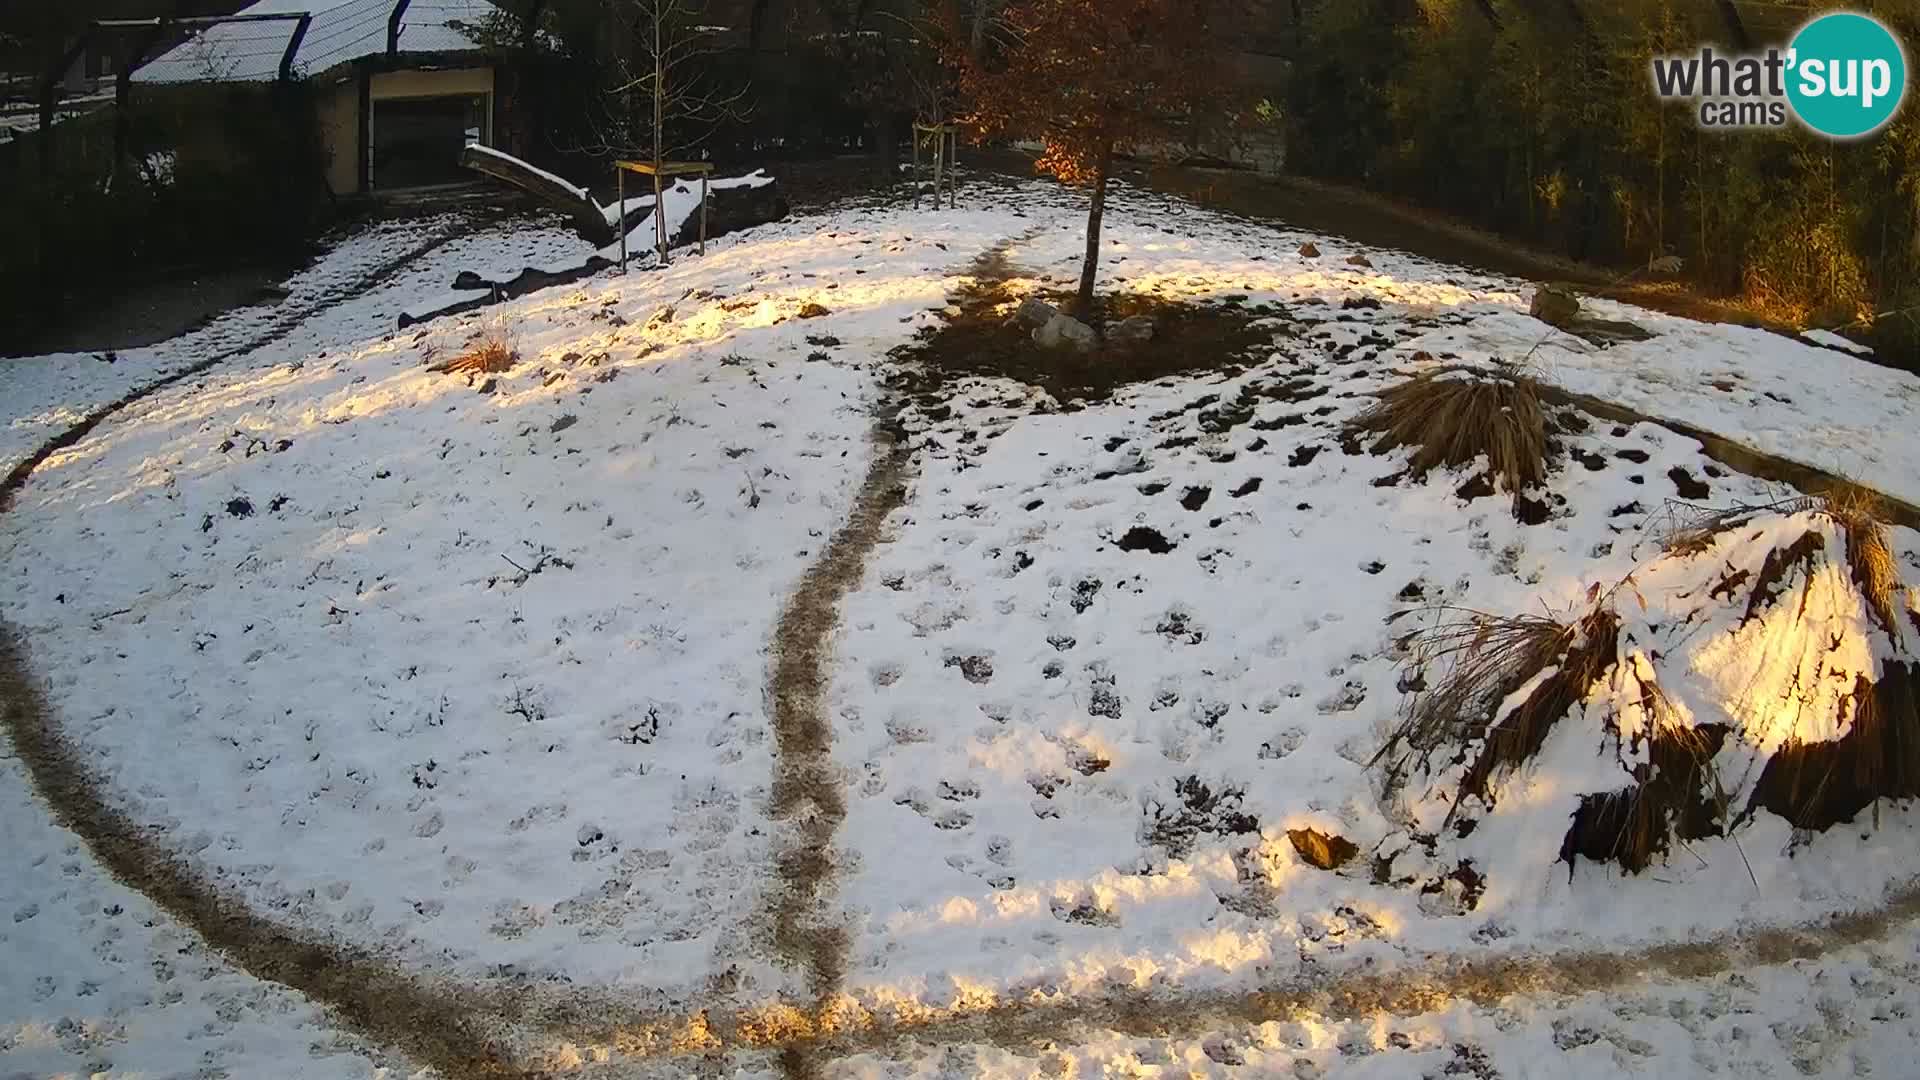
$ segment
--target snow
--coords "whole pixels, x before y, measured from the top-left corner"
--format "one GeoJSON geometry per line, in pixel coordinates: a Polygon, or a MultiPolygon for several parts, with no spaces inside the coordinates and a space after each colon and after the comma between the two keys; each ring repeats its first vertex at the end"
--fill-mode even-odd
{"type": "Polygon", "coordinates": [[[458,271],[469,268],[489,278],[508,278],[530,264],[542,268],[578,266],[592,250],[558,218],[511,218],[489,222],[465,213],[385,220],[339,241],[325,258],[282,283],[290,294],[284,301],[234,310],[185,335],[156,346],[89,354],[54,354],[0,361],[0,396],[10,413],[0,432],[0,466],[9,469],[48,438],[129,391],[194,364],[222,356],[233,366],[280,363],[392,330],[397,313],[449,288],[458,271]],[[263,345],[261,340],[279,333],[286,337],[263,345]]]}
{"type": "Polygon", "coordinates": [[[468,151],[503,161],[537,175],[583,200],[590,199],[587,190],[550,172],[536,167],[518,158],[499,150],[478,143],[469,145],[468,151]]]}
{"type": "MultiPolygon", "coordinates": [[[[662,196],[665,206],[665,234],[671,239],[700,208],[701,186],[698,181],[676,180],[669,186],[663,187],[662,196]]],[[[657,236],[654,214],[650,214],[627,232],[626,245],[629,260],[653,250],[657,236]]],[[[763,187],[775,181],[762,170],[744,176],[708,180],[711,191],[763,187]]],[[[608,221],[616,224],[623,219],[618,201],[603,208],[608,221]]],[[[611,259],[618,259],[622,245],[617,241],[600,251],[601,256],[611,259]]],[[[638,209],[642,204],[629,197],[625,202],[628,207],[638,209]]],[[[649,194],[644,205],[651,206],[653,197],[649,194]]]]}
{"type": "MultiPolygon", "coordinates": [[[[1920,937],[1911,927],[1818,957],[1640,979],[1566,995],[1433,998],[1410,1015],[1234,1020],[1231,1003],[1262,987],[1482,959],[1737,939],[1744,929],[1876,905],[1913,873],[1913,810],[1883,806],[1878,825],[1801,838],[1771,815],[1642,875],[1554,866],[1569,780],[1620,773],[1588,740],[1562,738],[1502,801],[1524,811],[1440,850],[1494,868],[1476,907],[1446,889],[1375,884],[1368,860],[1407,840],[1366,766],[1401,704],[1394,613],[1431,603],[1563,613],[1649,561],[1671,500],[1756,503],[1781,495],[1656,423],[1593,425],[1549,483],[1549,520],[1523,525],[1503,497],[1463,498],[1464,473],[1381,487],[1401,459],[1344,451],[1337,428],[1412,371],[1528,358],[1546,378],[1911,495],[1920,380],[1792,339],[1594,303],[1657,337],[1599,350],[1527,318],[1524,284],[1316,235],[1321,259],[1296,253],[1307,238],[1119,187],[1109,211],[1102,286],[1270,308],[1272,348],[1247,371],[1168,378],[1076,404],[1003,379],[961,379],[937,408],[905,413],[919,469],[835,634],[827,711],[847,798],[832,899],[849,932],[844,997],[882,1016],[934,1016],[923,1039],[858,1044],[827,1076],[1152,1074],[1401,1076],[1444,1073],[1610,1075],[1906,1068],[1920,937]],[[1039,1057],[937,1024],[982,1002],[1041,999],[1171,1004],[1179,1031],[1138,1038],[1093,1009],[1039,1057]],[[1367,855],[1337,874],[1308,867],[1287,837],[1304,826],[1354,839],[1367,855]],[[1166,554],[1119,546],[1134,527],[1162,533],[1166,554]],[[1179,1004],[1211,993],[1222,1016],[1179,1004]]],[[[444,299],[455,275],[585,258],[564,228],[441,217],[364,231],[290,282],[293,298],[115,360],[43,356],[0,365],[8,462],[132,386],[231,351],[227,360],[133,405],[38,469],[0,526],[7,562],[0,614],[23,633],[50,704],[113,802],[202,873],[275,918],[467,983],[516,976],[650,1002],[694,1002],[723,976],[745,1001],[807,994],[801,975],[769,958],[756,919],[773,887],[767,651],[783,603],[852,505],[896,348],[939,323],[970,259],[1003,240],[1027,290],[1076,278],[1081,208],[1053,188],[966,188],[957,212],[855,207],[739,233],[653,274],[609,274],[392,333],[393,316],[444,299]],[[521,356],[510,372],[468,378],[432,368],[496,334],[521,356]]],[[[337,1076],[386,1066],[295,997],[236,973],[103,875],[29,797],[14,763],[0,773],[0,825],[26,871],[0,880],[0,932],[19,957],[0,978],[0,1067],[32,1071],[128,1068],[337,1076]],[[225,1023],[213,1063],[187,1037],[225,1023]]],[[[1700,652],[1701,687],[1722,690],[1754,672],[1700,652]]],[[[1896,561],[1920,579],[1920,535],[1893,530],[1896,561]]],[[[664,212],[684,222],[698,184],[675,184],[664,212]]],[[[1656,610],[1694,585],[1645,580],[1656,610]]],[[[1444,859],[1408,855],[1395,870],[1430,877],[1444,859]]]]}
{"type": "Polygon", "coordinates": [[[204,1075],[201,1070],[227,1070],[229,1075],[302,1077],[308,1080],[362,1080],[389,1066],[389,1055],[333,1028],[321,1010],[294,993],[239,972],[138,894],[106,876],[74,835],[50,823],[17,762],[0,760],[0,844],[6,852],[6,871],[0,878],[0,1008],[0,1069],[19,1077],[204,1075]]]}
{"type": "MultiPolygon", "coordinates": [[[[612,225],[618,225],[630,213],[653,206],[653,195],[648,193],[643,195],[630,196],[601,207],[605,220],[612,225]]],[[[763,168],[740,177],[709,179],[709,185],[712,190],[725,190],[739,188],[758,188],[775,182],[774,178],[767,176],[763,168]]],[[[698,182],[676,181],[673,186],[677,189],[683,187],[698,191],[698,182]]],[[[686,220],[683,214],[679,220],[686,220]]]]}
{"type": "MultiPolygon", "coordinates": [[[[1526,317],[1517,285],[1321,237],[1319,259],[1298,256],[1300,236],[1124,200],[1110,227],[1106,282],[1191,297],[1238,296],[1283,307],[1290,324],[1267,363],[1247,373],[1134,387],[1108,405],[1030,416],[1025,389],[985,381],[958,389],[952,418],[930,426],[928,460],[897,535],[848,607],[832,704],[842,732],[833,752],[858,789],[843,831],[852,850],[888,854],[862,864],[842,890],[856,933],[848,993],[874,1003],[906,986],[936,1000],[963,987],[1096,994],[1111,986],[1236,990],[1297,972],[1500,943],[1518,949],[1688,937],[1816,909],[1876,903],[1887,881],[1875,866],[1906,842],[1909,811],[1871,837],[1822,838],[1795,858],[1767,861],[1757,896],[1731,843],[1701,847],[1707,866],[1665,866],[1659,882],[1585,870],[1575,882],[1552,872],[1564,823],[1505,857],[1540,868],[1524,880],[1493,881],[1476,910],[1457,914],[1419,893],[1310,869],[1293,851],[1285,830],[1312,826],[1374,847],[1396,836],[1365,771],[1400,703],[1391,616],[1413,597],[1500,612],[1574,609],[1593,581],[1616,582],[1637,566],[1684,469],[1722,505],[1770,500],[1771,486],[1721,469],[1692,441],[1653,425],[1599,426],[1572,441],[1600,470],[1569,463],[1551,486],[1558,505],[1546,526],[1520,525],[1499,499],[1461,500],[1461,475],[1382,489],[1394,461],[1343,453],[1336,428],[1407,372],[1465,360],[1520,359],[1547,331],[1526,317]],[[1184,859],[1155,850],[1188,776],[1229,798],[1184,859]],[[1362,948],[1329,943],[1324,927],[1347,909],[1384,929],[1362,948]],[[1115,541],[1137,525],[1156,529],[1177,546],[1167,555],[1122,550],[1115,541]],[[1232,833],[1227,813],[1257,819],[1257,833],[1232,833]],[[967,659],[985,659],[990,679],[965,678],[967,659]],[[1253,412],[1233,425],[1226,406],[1251,400],[1253,412]],[[1209,489],[1198,511],[1180,501],[1195,488],[1209,489]]],[[[1639,404],[1623,371],[1663,385],[1659,414],[1714,422],[1720,391],[1699,382],[1732,362],[1796,404],[1760,398],[1729,434],[1778,433],[1774,450],[1818,462],[1827,449],[1823,428],[1889,405],[1856,397],[1861,386],[1911,393],[1920,381],[1780,338],[1621,311],[1662,336],[1602,351],[1548,344],[1541,366],[1554,380],[1639,404]],[[1608,389],[1575,378],[1607,369],[1608,389]]],[[[1008,252],[1014,265],[1059,284],[1071,281],[1078,235],[1065,219],[1008,252]]],[[[1773,818],[1744,835],[1747,854],[1784,850],[1789,831],[1773,818]]],[[[1915,460],[1908,424],[1880,429],[1886,460],[1915,460]]],[[[1911,567],[1920,538],[1900,530],[1897,543],[1911,567]]],[[[1503,834],[1467,849],[1490,859],[1503,834]]]]}
{"type": "Polygon", "coordinates": [[[1437,354],[1449,351],[1474,364],[1528,357],[1556,384],[1660,417],[1685,422],[1759,450],[1814,466],[1912,502],[1920,501],[1920,470],[1914,469],[1913,415],[1920,406],[1920,375],[1863,362],[1849,362],[1830,349],[1758,329],[1701,323],[1587,297],[1583,305],[1598,317],[1631,321],[1658,335],[1651,340],[1602,348],[1548,328],[1518,309],[1479,312],[1468,325],[1440,329],[1408,345],[1437,354]]]}
{"type": "Polygon", "coordinates": [[[1872,348],[1853,341],[1831,331],[1822,329],[1811,329],[1802,332],[1802,337],[1818,345],[1841,350],[1858,356],[1871,356],[1875,352],[1872,348]]]}
{"type": "Polygon", "coordinates": [[[1012,221],[954,219],[899,245],[890,218],[847,221],[837,240],[818,240],[814,222],[778,226],[655,274],[600,280],[387,338],[207,376],[147,400],[42,468],[12,516],[11,557],[41,548],[28,519],[57,527],[64,552],[13,618],[35,628],[67,611],[136,609],[105,621],[88,654],[111,638],[130,658],[53,691],[64,714],[103,717],[87,741],[119,791],[178,824],[171,832],[215,874],[266,905],[315,890],[294,912],[366,944],[411,941],[409,952],[449,950],[479,972],[503,962],[586,977],[692,979],[748,904],[766,837],[751,803],[771,768],[759,678],[774,605],[835,521],[864,462],[871,359],[906,338],[945,292],[946,245],[1012,221]],[[512,337],[525,361],[489,394],[424,367],[494,327],[512,337]],[[173,570],[213,587],[163,588],[96,558],[140,534],[173,570]],[[832,306],[845,362],[809,361],[811,324],[792,318],[809,301],[832,306]],[[890,243],[887,277],[866,285],[850,272],[883,237],[890,243]],[[148,710],[122,695],[156,681],[169,686],[148,710]],[[172,756],[188,748],[207,767],[190,776],[172,756]],[[619,880],[646,887],[610,901],[604,891],[619,880]]]}
{"type": "MultiPolygon", "coordinates": [[[[18,106],[0,105],[0,141],[23,136],[39,129],[39,113],[37,103],[18,106]]],[[[105,107],[113,101],[113,93],[108,92],[66,97],[57,104],[53,119],[56,124],[81,116],[105,107]]]]}
{"type": "MultiPolygon", "coordinates": [[[[296,23],[217,23],[144,65],[132,75],[135,82],[156,84],[207,81],[265,81],[275,79],[296,23]]],[[[394,0],[260,0],[235,14],[249,15],[313,13],[313,20],[294,60],[295,71],[302,75],[315,74],[361,57],[383,53],[394,0]]],[[[401,22],[400,51],[414,53],[476,50],[479,46],[464,28],[481,24],[496,12],[490,0],[413,0],[401,22]]]]}

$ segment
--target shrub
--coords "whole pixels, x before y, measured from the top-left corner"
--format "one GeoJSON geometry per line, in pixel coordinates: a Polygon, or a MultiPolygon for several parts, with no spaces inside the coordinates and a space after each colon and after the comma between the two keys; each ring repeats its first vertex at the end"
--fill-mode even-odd
{"type": "Polygon", "coordinates": [[[1422,375],[1380,393],[1379,402],[1352,421],[1352,431],[1380,435],[1371,450],[1378,455],[1406,445],[1414,448],[1408,473],[1418,479],[1437,467],[1456,468],[1486,459],[1490,476],[1515,495],[1545,480],[1550,448],[1546,418],[1535,382],[1527,377],[1446,372],[1422,375]]]}

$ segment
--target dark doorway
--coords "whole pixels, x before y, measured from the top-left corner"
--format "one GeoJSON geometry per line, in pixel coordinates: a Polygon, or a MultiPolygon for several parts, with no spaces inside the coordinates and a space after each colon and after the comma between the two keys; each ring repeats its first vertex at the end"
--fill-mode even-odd
{"type": "Polygon", "coordinates": [[[482,94],[381,100],[372,104],[372,186],[378,190],[464,182],[472,177],[459,164],[461,151],[468,143],[479,142],[486,125],[486,98],[482,94]]]}

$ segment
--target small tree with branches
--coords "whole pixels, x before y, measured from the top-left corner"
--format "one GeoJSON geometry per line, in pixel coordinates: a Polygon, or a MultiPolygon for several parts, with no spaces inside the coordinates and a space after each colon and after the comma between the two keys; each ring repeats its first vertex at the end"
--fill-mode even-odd
{"type": "Polygon", "coordinates": [[[605,156],[650,162],[655,171],[655,215],[657,240],[664,260],[667,238],[663,224],[660,171],[667,162],[693,157],[723,124],[745,118],[746,86],[723,86],[714,74],[714,28],[706,24],[702,0],[605,0],[616,37],[611,66],[614,82],[605,90],[604,105],[587,118],[593,136],[582,149],[605,156]]]}
{"type": "Polygon", "coordinates": [[[962,72],[963,124],[976,138],[1031,138],[1045,144],[1036,168],[1065,182],[1091,187],[1085,256],[1077,301],[1079,315],[1090,318],[1108,182],[1116,152],[1191,144],[1204,127],[1237,123],[1235,66],[1227,60],[1224,31],[1237,8],[1237,0],[1012,0],[1003,10],[982,48],[974,48],[974,30],[949,18],[947,52],[962,72]]]}

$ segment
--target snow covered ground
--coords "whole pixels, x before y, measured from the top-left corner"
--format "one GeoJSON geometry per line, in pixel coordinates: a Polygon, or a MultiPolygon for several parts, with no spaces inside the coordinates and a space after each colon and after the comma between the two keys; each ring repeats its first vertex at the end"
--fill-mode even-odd
{"type": "MultiPolygon", "coordinates": [[[[1413,846],[1383,814],[1367,769],[1401,703],[1393,613],[1442,602],[1496,612],[1574,611],[1594,584],[1610,587],[1649,555],[1672,502],[1740,505],[1779,498],[1776,487],[1721,469],[1690,441],[1655,425],[1599,425],[1569,440],[1575,459],[1552,478],[1548,520],[1525,525],[1501,498],[1461,499],[1458,474],[1384,487],[1397,459],[1344,452],[1337,429],[1406,373],[1448,363],[1453,340],[1526,320],[1508,287],[1373,251],[1374,268],[1344,268],[1349,249],[1321,237],[1322,257],[1301,259],[1296,238],[1225,222],[1163,234],[1146,219],[1123,217],[1112,233],[1115,278],[1184,295],[1236,294],[1283,307],[1272,360],[1245,373],[1136,387],[1097,407],[1034,415],[1026,388],[987,380],[960,389],[951,417],[932,425],[920,482],[866,589],[849,601],[835,692],[836,754],[858,790],[844,833],[859,862],[844,891],[858,939],[849,990],[879,1002],[903,989],[941,999],[985,986],[1003,992],[1245,988],[1315,967],[1396,962],[1443,950],[1572,947],[1685,937],[1878,902],[1911,826],[1902,811],[1882,831],[1821,837],[1796,857],[1757,860],[1758,889],[1730,842],[1639,879],[1555,864],[1559,832],[1517,839],[1491,829],[1453,848],[1495,873],[1470,912],[1429,872],[1401,890],[1377,886],[1363,860],[1345,875],[1314,871],[1293,852],[1286,830],[1316,828],[1383,854],[1413,846]]],[[[1680,347],[1673,369],[1706,368],[1684,346],[1719,334],[1784,355],[1761,359],[1797,401],[1816,402],[1809,357],[1871,385],[1916,381],[1777,338],[1691,324],[1628,355],[1680,347]]],[[[1016,266],[1064,280],[1075,258],[1071,231],[1059,228],[1009,252],[1016,266]]],[[[1661,411],[1706,421],[1718,391],[1674,377],[1661,411]]],[[[1765,817],[1741,836],[1748,855],[1784,852],[1793,836],[1783,821],[1765,817]]],[[[1752,416],[1748,431],[1802,431],[1807,414],[1776,404],[1782,428],[1752,416]]],[[[1898,529],[1895,544],[1909,573],[1920,566],[1920,536],[1898,529]]],[[[1910,439],[1890,428],[1884,454],[1915,460],[1910,439]]],[[[1828,426],[1792,448],[1818,462],[1828,426]]]]}
{"type": "MultiPolygon", "coordinates": [[[[1771,818],[1639,877],[1560,864],[1495,829],[1446,848],[1494,871],[1472,905],[1417,853],[1377,885],[1367,858],[1333,874],[1303,863],[1287,830],[1312,827],[1388,855],[1406,846],[1365,768],[1402,700],[1389,614],[1438,601],[1497,611],[1566,610],[1643,560],[1672,500],[1729,504],[1777,496],[1658,424],[1596,424],[1573,436],[1539,524],[1517,521],[1504,497],[1463,498],[1463,474],[1383,487],[1398,459],[1346,452],[1337,430],[1380,390],[1423,368],[1529,357],[1549,379],[1920,499],[1912,468],[1920,381],[1802,342],[1597,304],[1657,336],[1600,350],[1525,317],[1525,285],[1335,240],[1290,233],[1122,189],[1110,211],[1102,287],[1267,309],[1273,348],[1249,370],[1158,380],[1079,407],[1002,378],[961,379],[945,408],[908,411],[918,471],[835,635],[828,709],[846,800],[831,900],[848,927],[844,999],[884,1017],[932,1019],[919,1045],[859,1046],[826,1075],[1605,1075],[1901,1073],[1912,1056],[1917,933],[1748,970],[1662,975],[1575,995],[1434,998],[1418,1015],[1234,1020],[1245,994],[1302,980],[1425,970],[1443,959],[1733,940],[1742,929],[1875,905],[1914,874],[1911,812],[1805,839],[1771,818]],[[998,1001],[1096,1002],[1046,1051],[947,1023],[998,1001]],[[1180,1037],[1098,1034],[1166,998],[1180,1037]]],[[[0,527],[1,614],[24,635],[50,702],[112,803],[257,912],[464,982],[535,979],[675,1010],[804,994],[765,947],[773,862],[768,649],[784,600],[850,510],[897,347],[941,323],[972,259],[1002,242],[1025,290],[1075,277],[1081,219],[1070,197],[1030,186],[966,189],[957,212],[854,208],[730,236],[660,272],[608,275],[394,333],[392,317],[447,291],[453,275],[582,257],[563,232],[505,226],[447,241],[360,297],[344,285],[458,228],[448,220],[389,226],[348,242],[296,281],[280,315],[254,309],[115,363],[55,356],[0,365],[10,460],[132,385],[273,333],[277,339],[133,405],[37,471],[0,527]],[[512,371],[464,376],[434,369],[491,334],[518,349],[512,371]]],[[[316,1076],[359,1075],[392,1063],[318,1025],[311,1006],[196,954],[193,940],[107,880],[30,799],[13,767],[0,780],[11,873],[0,888],[0,1070],[259,1073],[285,1057],[316,1076]],[[206,1023],[219,1061],[180,1047],[206,1023]]],[[[1920,579],[1920,536],[1894,532],[1908,580],[1920,579]]]]}
{"type": "Polygon", "coordinates": [[[18,762],[10,757],[0,764],[0,846],[4,846],[5,873],[0,875],[0,1043],[0,1073],[10,1077],[284,1076],[326,1080],[409,1075],[402,1060],[328,1024],[323,1012],[299,995],[236,970],[140,895],[104,874],[75,835],[51,823],[18,762]]]}
{"type": "Polygon", "coordinates": [[[228,369],[279,363],[391,332],[398,312],[427,297],[445,294],[460,269],[510,276],[528,265],[545,265],[591,254],[589,247],[556,219],[503,218],[489,221],[466,213],[384,220],[349,234],[312,265],[282,283],[290,295],[277,303],[235,309],[182,336],[161,344],[111,353],[64,353],[0,360],[0,398],[7,410],[0,436],[0,468],[7,469],[90,412],[139,387],[194,364],[221,357],[228,369]]]}

